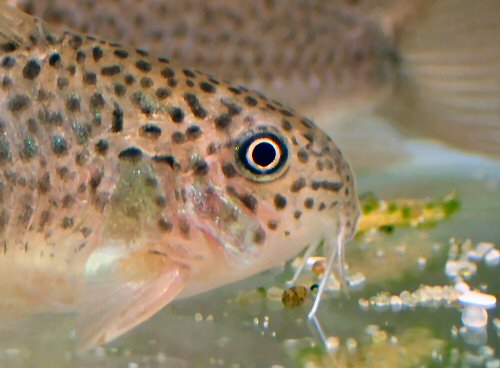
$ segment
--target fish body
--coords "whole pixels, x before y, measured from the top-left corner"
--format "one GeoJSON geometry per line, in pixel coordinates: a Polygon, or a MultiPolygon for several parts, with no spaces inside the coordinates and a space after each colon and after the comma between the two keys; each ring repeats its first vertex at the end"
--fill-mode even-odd
{"type": "Polygon", "coordinates": [[[105,1],[17,0],[21,7],[62,29],[66,27],[137,45],[168,55],[188,66],[205,70],[222,78],[242,83],[287,103],[316,121],[320,127],[333,137],[356,167],[369,168],[385,165],[407,156],[403,143],[406,133],[438,139],[461,148],[500,157],[500,33],[499,2],[495,0],[378,0],[374,1],[312,0],[271,1],[267,0],[184,0],[105,1]],[[381,117],[398,128],[377,123],[381,117]]]}
{"type": "Polygon", "coordinates": [[[310,121],[276,101],[195,70],[179,67],[168,59],[154,56],[145,51],[71,32],[56,33],[43,22],[0,3],[0,112],[0,301],[0,317],[47,312],[76,312],[79,316],[77,335],[83,349],[107,342],[146,319],[174,299],[194,295],[263,271],[290,259],[307,246],[338,236],[340,245],[332,246],[332,253],[342,254],[342,244],[353,235],[359,213],[353,174],[334,142],[310,121]]]}

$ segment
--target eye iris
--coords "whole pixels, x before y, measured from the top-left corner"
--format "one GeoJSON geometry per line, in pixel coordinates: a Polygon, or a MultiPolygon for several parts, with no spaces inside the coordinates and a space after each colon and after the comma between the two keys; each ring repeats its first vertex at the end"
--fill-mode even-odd
{"type": "Polygon", "coordinates": [[[273,180],[285,172],[288,166],[288,162],[289,154],[287,142],[283,137],[272,132],[266,131],[261,131],[248,136],[240,142],[235,151],[236,160],[244,175],[251,180],[263,182],[273,180]]]}
{"type": "Polygon", "coordinates": [[[274,145],[266,141],[264,141],[257,144],[251,154],[252,159],[255,164],[262,167],[266,167],[270,165],[276,158],[277,153],[274,145]]]}

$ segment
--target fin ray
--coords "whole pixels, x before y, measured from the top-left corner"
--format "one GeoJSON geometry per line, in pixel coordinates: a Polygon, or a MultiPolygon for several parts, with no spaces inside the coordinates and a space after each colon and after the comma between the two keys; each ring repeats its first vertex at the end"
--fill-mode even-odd
{"type": "Polygon", "coordinates": [[[381,114],[413,131],[468,149],[500,157],[500,16],[500,2],[493,0],[468,1],[464,0],[438,0],[429,4],[413,24],[406,28],[400,39],[402,62],[401,72],[393,98],[379,110],[381,114]]]}
{"type": "Polygon", "coordinates": [[[176,297],[184,287],[186,279],[186,270],[179,264],[156,252],[134,252],[126,258],[122,258],[102,274],[97,277],[90,278],[84,288],[82,308],[77,324],[77,331],[78,347],[84,351],[100,344],[106,343],[131,329],[157,312],[176,297]]]}

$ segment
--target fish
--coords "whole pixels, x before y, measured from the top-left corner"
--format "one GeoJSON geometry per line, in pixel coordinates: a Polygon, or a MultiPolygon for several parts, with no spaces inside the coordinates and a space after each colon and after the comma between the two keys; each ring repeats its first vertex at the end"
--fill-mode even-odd
{"type": "MultiPolygon", "coordinates": [[[[59,33],[42,21],[0,1],[0,321],[47,313],[75,313],[78,348],[84,351],[112,340],[143,322],[174,300],[190,297],[248,277],[288,261],[307,247],[310,254],[322,242],[328,255],[327,275],[343,269],[345,244],[354,235],[359,214],[354,173],[333,140],[306,117],[264,95],[153,54],[145,50],[71,31],[59,33]]],[[[314,318],[328,277],[324,277],[310,315],[314,318]]]]}
{"type": "Polygon", "coordinates": [[[148,0],[131,2],[127,0],[90,2],[85,0],[17,0],[18,5],[27,11],[45,19],[59,29],[68,28],[87,32],[156,50],[194,68],[199,68],[226,79],[242,83],[290,105],[311,118],[336,141],[355,169],[383,167],[410,157],[403,143],[408,136],[436,139],[455,147],[495,158],[500,158],[500,25],[500,3],[495,0],[374,0],[292,0],[288,1],[258,0],[214,0],[202,1],[148,0]]]}

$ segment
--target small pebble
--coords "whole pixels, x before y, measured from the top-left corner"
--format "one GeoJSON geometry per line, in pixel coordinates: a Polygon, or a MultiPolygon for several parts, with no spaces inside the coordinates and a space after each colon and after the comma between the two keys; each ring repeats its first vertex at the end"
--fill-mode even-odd
{"type": "Polygon", "coordinates": [[[340,344],[340,340],[339,337],[333,336],[331,336],[326,339],[326,347],[329,352],[333,352],[337,350],[340,344]]]}
{"type": "Polygon", "coordinates": [[[494,249],[489,252],[486,255],[484,259],[485,259],[486,266],[487,265],[491,267],[496,266],[500,264],[500,253],[498,249],[494,249]]]}
{"type": "Polygon", "coordinates": [[[470,328],[477,329],[481,329],[486,327],[488,318],[488,314],[486,309],[481,307],[473,306],[468,306],[463,309],[462,314],[462,321],[464,325],[470,328]]]}
{"type": "Polygon", "coordinates": [[[496,305],[496,297],[493,295],[480,292],[476,291],[468,291],[457,298],[461,303],[467,305],[480,307],[488,309],[494,308],[496,305]]]}
{"type": "Polygon", "coordinates": [[[282,303],[287,307],[292,307],[299,306],[303,304],[307,295],[307,289],[303,286],[294,286],[290,288],[283,291],[282,298],[282,303]]]}
{"type": "Polygon", "coordinates": [[[346,342],[346,346],[348,350],[350,353],[354,353],[356,350],[358,345],[357,341],[353,338],[348,338],[346,342]]]}

